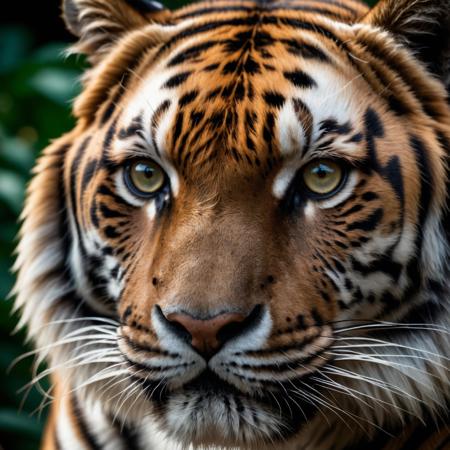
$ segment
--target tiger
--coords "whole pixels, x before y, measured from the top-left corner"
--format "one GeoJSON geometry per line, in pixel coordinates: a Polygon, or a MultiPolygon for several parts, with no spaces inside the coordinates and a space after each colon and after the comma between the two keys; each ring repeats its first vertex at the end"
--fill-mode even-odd
{"type": "Polygon", "coordinates": [[[172,10],[153,0],[63,0],[64,23],[78,40],[69,51],[87,57],[81,92],[72,105],[76,126],[42,151],[27,190],[16,260],[15,306],[35,348],[37,366],[47,364],[33,379],[35,383],[50,375],[51,386],[46,395],[51,407],[42,442],[43,450],[224,449],[267,450],[450,449],[450,266],[449,159],[450,145],[450,2],[446,0],[382,0],[371,8],[358,0],[205,0],[172,10]]]}

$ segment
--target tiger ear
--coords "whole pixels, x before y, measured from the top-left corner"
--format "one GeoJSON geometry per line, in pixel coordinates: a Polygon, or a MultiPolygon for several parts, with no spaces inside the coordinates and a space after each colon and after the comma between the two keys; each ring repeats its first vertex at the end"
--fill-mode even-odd
{"type": "Polygon", "coordinates": [[[450,0],[380,0],[378,4],[363,18],[363,22],[383,28],[390,32],[401,42],[408,46],[414,53],[418,59],[425,63],[429,70],[442,78],[445,84],[449,87],[450,77],[450,0]]]}
{"type": "Polygon", "coordinates": [[[152,23],[170,23],[170,12],[161,3],[151,0],[62,0],[62,15],[67,27],[79,40],[74,48],[76,52],[87,54],[92,62],[98,61],[102,55],[106,53],[111,45],[127,32],[131,31],[152,23]]]}

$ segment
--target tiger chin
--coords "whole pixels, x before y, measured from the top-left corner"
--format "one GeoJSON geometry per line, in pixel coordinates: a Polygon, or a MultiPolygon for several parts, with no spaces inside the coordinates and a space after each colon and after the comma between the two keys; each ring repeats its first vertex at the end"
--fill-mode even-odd
{"type": "Polygon", "coordinates": [[[450,388],[449,186],[450,116],[449,97],[450,5],[449,0],[382,0],[372,10],[357,0],[280,1],[222,0],[195,3],[173,11],[152,0],[64,0],[63,17],[69,30],[79,39],[71,51],[85,54],[90,64],[84,75],[82,92],[73,104],[76,127],[43,150],[27,192],[17,260],[16,308],[47,370],[33,380],[50,375],[52,404],[42,449],[127,449],[236,448],[248,450],[448,449],[450,445],[449,412],[450,388]]]}

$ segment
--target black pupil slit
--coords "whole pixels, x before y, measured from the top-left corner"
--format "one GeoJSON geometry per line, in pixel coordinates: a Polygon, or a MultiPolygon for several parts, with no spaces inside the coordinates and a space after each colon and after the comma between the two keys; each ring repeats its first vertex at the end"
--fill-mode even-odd
{"type": "Polygon", "coordinates": [[[313,173],[320,178],[324,178],[328,175],[333,173],[333,170],[321,164],[320,166],[315,169],[313,169],[313,173]]]}
{"type": "Polygon", "coordinates": [[[146,166],[143,171],[142,171],[144,175],[147,179],[151,179],[154,175],[154,170],[151,168],[147,166],[146,166]]]}

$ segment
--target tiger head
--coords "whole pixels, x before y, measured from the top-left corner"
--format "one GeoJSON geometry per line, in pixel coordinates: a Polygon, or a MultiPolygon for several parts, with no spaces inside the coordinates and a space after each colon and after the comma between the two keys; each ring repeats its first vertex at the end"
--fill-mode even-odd
{"type": "Polygon", "coordinates": [[[104,413],[124,423],[151,423],[163,434],[185,445],[208,445],[281,448],[281,442],[323,442],[328,439],[357,440],[360,429],[342,433],[346,423],[357,422],[365,433],[442,413],[450,397],[448,380],[450,323],[447,159],[450,139],[450,112],[447,97],[449,2],[437,0],[383,0],[371,10],[356,0],[271,2],[221,0],[194,4],[172,12],[148,0],[65,0],[63,14],[69,29],[80,38],[74,50],[86,54],[91,64],[83,80],[83,91],[74,104],[77,127],[47,147],[38,163],[28,191],[18,253],[17,308],[60,390],[100,404],[104,413]]]}

